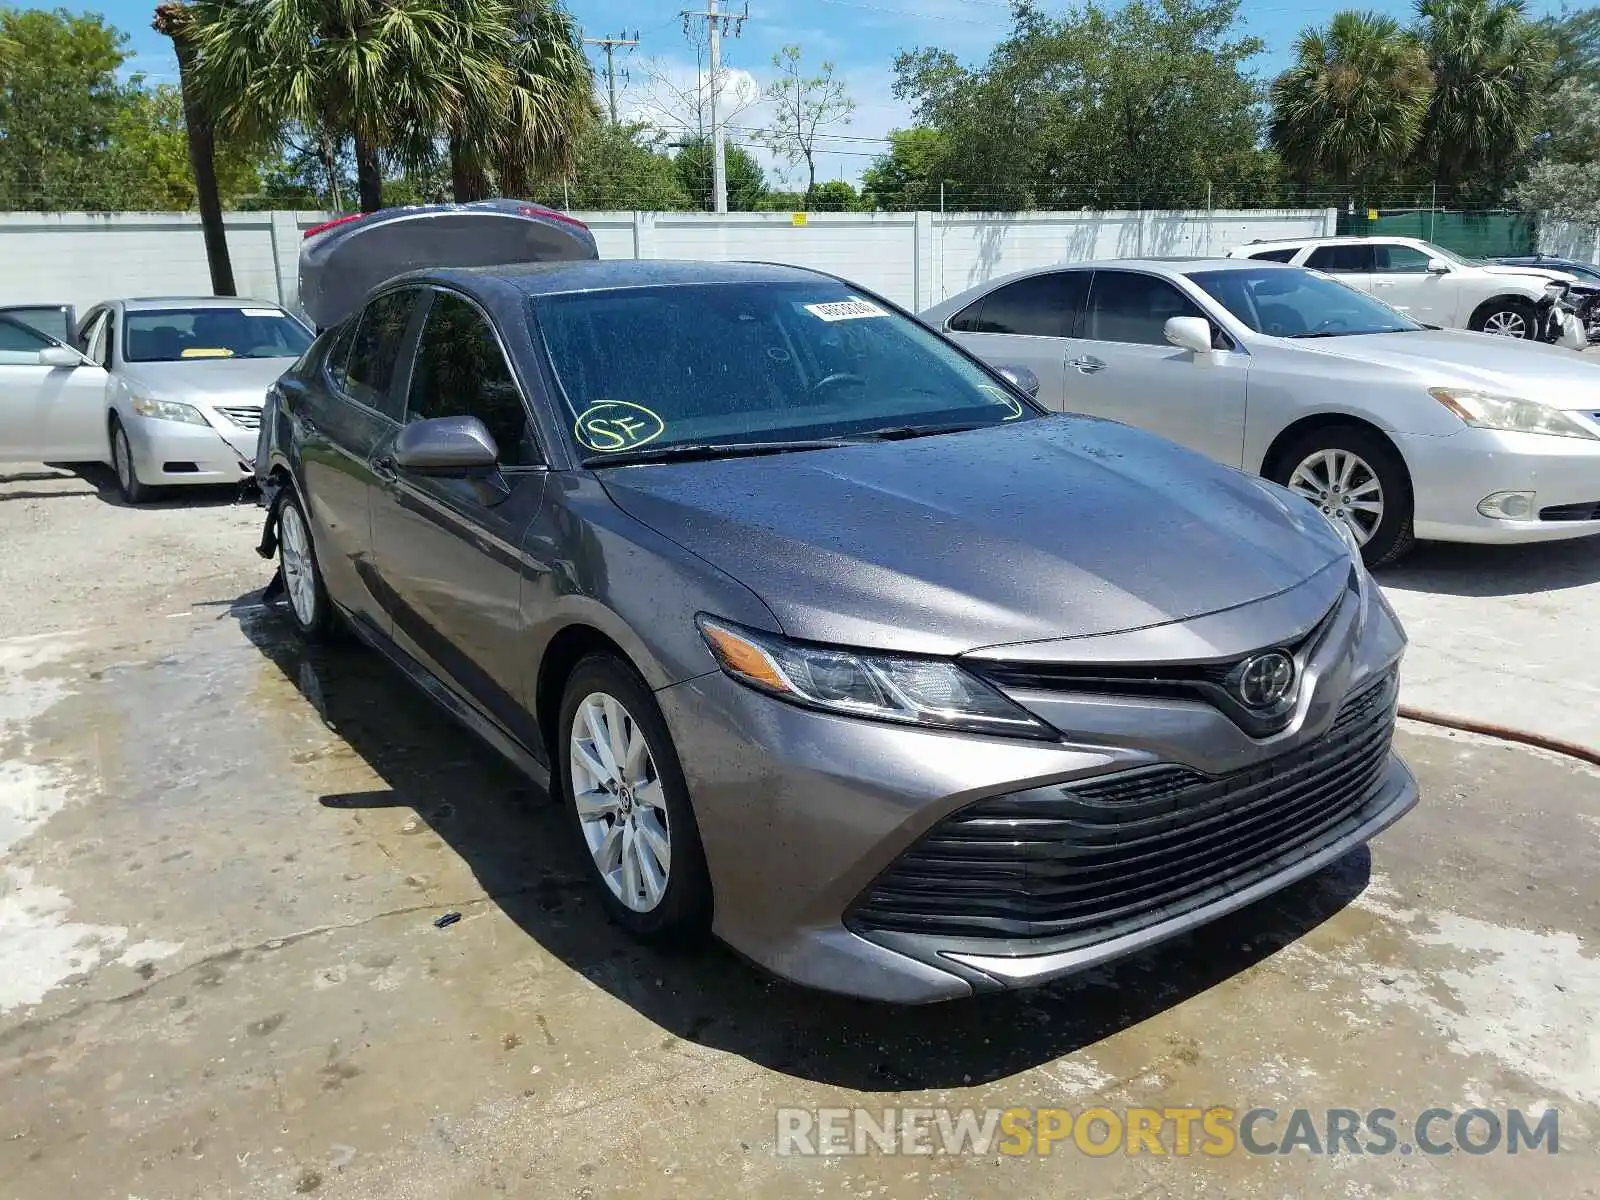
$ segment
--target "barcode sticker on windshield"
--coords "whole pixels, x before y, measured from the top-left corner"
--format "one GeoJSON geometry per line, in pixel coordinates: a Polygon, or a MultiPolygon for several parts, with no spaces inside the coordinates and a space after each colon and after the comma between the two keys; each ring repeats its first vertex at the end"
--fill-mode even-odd
{"type": "Polygon", "coordinates": [[[240,310],[244,316],[251,317],[275,317],[279,315],[277,311],[272,309],[250,308],[240,310]]]}
{"type": "Polygon", "coordinates": [[[804,305],[805,310],[823,321],[830,322],[873,317],[883,317],[889,315],[886,311],[871,303],[857,298],[847,300],[804,305]]]}

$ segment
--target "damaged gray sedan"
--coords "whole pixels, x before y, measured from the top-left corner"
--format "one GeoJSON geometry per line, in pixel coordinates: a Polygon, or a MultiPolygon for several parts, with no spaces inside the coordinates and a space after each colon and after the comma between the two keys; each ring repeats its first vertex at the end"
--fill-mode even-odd
{"type": "Polygon", "coordinates": [[[362,307],[330,325],[274,392],[258,464],[270,509],[263,549],[279,557],[290,620],[308,638],[343,623],[560,799],[598,894],[616,922],[643,939],[718,937],[780,975],[813,987],[894,1002],[929,1002],[1042,982],[1147,947],[1268,895],[1360,846],[1415,804],[1414,780],[1390,750],[1404,637],[1345,529],[1290,492],[1113,421],[1047,414],[1015,383],[879,298],[826,275],[784,266],[573,261],[413,272],[379,285],[362,307]]]}

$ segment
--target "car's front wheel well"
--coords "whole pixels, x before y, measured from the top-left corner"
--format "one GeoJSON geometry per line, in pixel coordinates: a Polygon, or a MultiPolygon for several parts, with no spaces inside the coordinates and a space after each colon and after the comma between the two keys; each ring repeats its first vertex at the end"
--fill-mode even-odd
{"type": "Polygon", "coordinates": [[[558,750],[560,710],[566,682],[579,662],[592,653],[608,653],[626,663],[631,660],[615,641],[593,626],[573,623],[559,631],[546,648],[540,664],[535,690],[535,714],[540,734],[552,765],[552,783],[558,779],[560,754],[558,750]]]}
{"type": "Polygon", "coordinates": [[[1259,474],[1268,479],[1277,479],[1284,464],[1284,456],[1309,433],[1338,429],[1358,429],[1378,438],[1387,446],[1405,474],[1408,487],[1410,483],[1409,470],[1401,453],[1391,438],[1375,424],[1360,418],[1342,414],[1325,413],[1302,418],[1280,432],[1269,447],[1263,458],[1259,474]]]}
{"type": "Polygon", "coordinates": [[[1479,305],[1472,313],[1468,323],[1471,329],[1480,330],[1488,317],[1496,312],[1511,309],[1521,312],[1532,312],[1537,308],[1537,302],[1527,297],[1513,293],[1508,293],[1493,297],[1479,305]]]}

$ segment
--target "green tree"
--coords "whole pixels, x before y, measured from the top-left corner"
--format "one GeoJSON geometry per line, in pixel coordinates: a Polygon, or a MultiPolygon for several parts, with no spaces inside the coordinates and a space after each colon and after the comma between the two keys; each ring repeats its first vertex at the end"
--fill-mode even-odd
{"type": "Polygon", "coordinates": [[[680,210],[692,207],[673,159],[648,139],[648,128],[642,125],[602,123],[594,127],[576,146],[570,184],[564,188],[556,181],[547,181],[534,196],[542,203],[582,210],[626,210],[657,211],[680,210]]]}
{"type": "Polygon", "coordinates": [[[116,77],[125,60],[126,37],[95,15],[78,16],[63,10],[0,10],[0,39],[9,49],[8,62],[0,76],[0,185],[5,208],[51,210],[110,207],[112,200],[105,169],[105,150],[112,127],[126,103],[127,89],[116,77]]]}
{"type": "MultiPolygon", "coordinates": [[[[123,104],[109,126],[104,168],[115,207],[130,210],[193,210],[197,205],[197,191],[190,157],[183,102],[178,87],[162,84],[150,90],[137,86],[128,89],[123,104]]],[[[239,146],[223,146],[214,155],[214,171],[221,204],[230,209],[261,189],[261,164],[258,156],[239,146]]]]}
{"type": "Polygon", "coordinates": [[[1551,129],[1541,146],[1540,158],[1510,195],[1511,200],[1524,209],[1586,224],[1600,224],[1600,85],[1583,83],[1571,77],[1553,97],[1551,129]]]}
{"type": "MultiPolygon", "coordinates": [[[[692,207],[709,211],[713,206],[713,149],[710,137],[690,137],[680,142],[674,163],[680,185],[692,207]]],[[[725,148],[725,168],[728,205],[729,211],[753,211],[761,208],[768,189],[764,170],[747,149],[729,144],[725,148]]]]}
{"type": "Polygon", "coordinates": [[[765,90],[764,97],[772,112],[770,127],[761,136],[762,143],[792,166],[804,161],[807,173],[806,195],[810,196],[815,189],[817,140],[833,125],[847,125],[856,106],[848,94],[843,81],[835,79],[833,62],[823,61],[816,75],[807,75],[802,68],[802,51],[798,45],[788,45],[772,56],[772,65],[779,75],[765,90]]]}
{"type": "Polygon", "coordinates": [[[1548,17],[1539,23],[1552,48],[1553,62],[1550,81],[1552,93],[1571,79],[1587,85],[1600,83],[1600,7],[1588,7],[1572,11],[1564,10],[1560,17],[1548,17]]]}
{"type": "Polygon", "coordinates": [[[215,136],[213,111],[201,99],[197,70],[200,54],[196,36],[196,11],[193,5],[185,3],[162,3],[155,9],[152,27],[172,41],[179,71],[188,154],[196,187],[196,194],[213,293],[225,296],[237,294],[227,243],[215,163],[215,136]]]}
{"type": "Polygon", "coordinates": [[[1524,164],[1526,153],[1539,126],[1553,51],[1543,30],[1528,20],[1523,0],[1417,0],[1418,37],[1425,49],[1435,86],[1421,133],[1420,162],[1439,184],[1460,184],[1486,198],[1497,197],[1524,164]]]}
{"type": "Polygon", "coordinates": [[[1295,64],[1271,84],[1270,140],[1292,175],[1303,185],[1314,181],[1368,187],[1401,172],[1416,148],[1434,87],[1424,48],[1388,16],[1346,10],[1335,15],[1326,31],[1307,29],[1295,41],[1295,64]]]}
{"type": "Polygon", "coordinates": [[[946,166],[948,149],[945,137],[937,129],[918,127],[905,130],[894,130],[889,133],[890,151],[876,158],[863,174],[861,202],[867,208],[910,210],[936,208],[939,200],[939,183],[946,166]]]}
{"type": "Polygon", "coordinates": [[[845,180],[832,180],[812,185],[806,198],[808,210],[820,212],[844,212],[858,210],[860,199],[854,187],[845,180]]]}
{"type": "Polygon", "coordinates": [[[1208,192],[1232,186],[1231,164],[1250,162],[1261,132],[1260,95],[1245,65],[1262,48],[1258,39],[1233,36],[1239,0],[1136,0],[1112,9],[1092,2],[1053,19],[1031,0],[1018,0],[1013,29],[980,67],[966,68],[947,50],[921,49],[897,57],[895,94],[911,102],[918,122],[946,139],[945,172],[960,203],[969,208],[1161,206],[1203,202],[1208,192]]]}

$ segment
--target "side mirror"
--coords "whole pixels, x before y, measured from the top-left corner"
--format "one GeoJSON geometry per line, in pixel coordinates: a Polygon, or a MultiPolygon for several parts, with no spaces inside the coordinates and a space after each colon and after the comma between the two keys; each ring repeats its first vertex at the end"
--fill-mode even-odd
{"type": "Polygon", "coordinates": [[[1177,347],[1199,354],[1208,354],[1213,348],[1212,327],[1206,319],[1199,317],[1172,317],[1165,322],[1164,335],[1167,342],[1177,347]]]}
{"type": "Polygon", "coordinates": [[[405,426],[396,439],[393,455],[397,467],[420,473],[463,474],[493,468],[499,460],[499,452],[491,434],[478,418],[469,415],[422,420],[405,426]]]}
{"type": "Polygon", "coordinates": [[[1429,260],[1427,267],[1427,273],[1437,275],[1448,274],[1451,269],[1449,264],[1445,261],[1441,259],[1434,258],[1429,260]]]}
{"type": "Polygon", "coordinates": [[[1035,373],[1026,367],[1003,365],[996,368],[997,372],[1015,387],[1027,394],[1030,398],[1037,399],[1041,383],[1035,373]]]}
{"type": "Polygon", "coordinates": [[[38,351],[38,364],[53,368],[75,368],[86,364],[86,359],[76,351],[64,345],[53,345],[38,351]]]}

